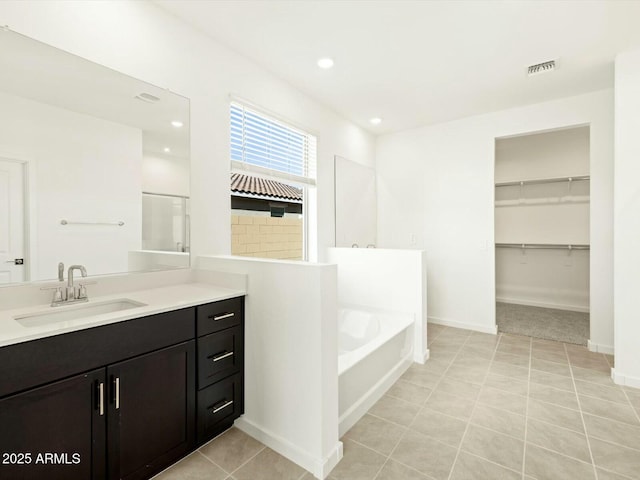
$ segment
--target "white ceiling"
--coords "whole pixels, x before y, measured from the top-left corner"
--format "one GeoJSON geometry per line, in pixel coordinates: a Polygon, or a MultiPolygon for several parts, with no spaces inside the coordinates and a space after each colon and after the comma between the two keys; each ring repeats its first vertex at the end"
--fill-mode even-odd
{"type": "Polygon", "coordinates": [[[340,1],[212,0],[156,0],[156,4],[257,63],[352,121],[375,133],[385,133],[496,110],[574,95],[613,86],[613,64],[616,53],[640,47],[640,1],[609,0],[601,1],[498,1],[476,0],[466,1],[344,0],[340,1]],[[560,67],[555,72],[528,78],[525,73],[526,65],[558,58],[560,67]],[[335,67],[330,70],[320,70],[315,61],[325,55],[335,59],[335,67]],[[384,118],[379,127],[369,124],[368,119],[375,116],[384,118]]]}

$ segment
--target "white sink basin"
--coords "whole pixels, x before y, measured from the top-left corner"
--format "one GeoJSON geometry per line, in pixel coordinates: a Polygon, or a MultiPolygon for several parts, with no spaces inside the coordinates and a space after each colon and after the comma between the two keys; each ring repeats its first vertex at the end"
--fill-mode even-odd
{"type": "Polygon", "coordinates": [[[94,316],[145,306],[146,304],[128,299],[117,299],[113,300],[95,303],[86,303],[67,306],[53,307],[49,310],[42,312],[20,315],[13,318],[24,327],[37,327],[71,320],[84,319],[94,316]]]}

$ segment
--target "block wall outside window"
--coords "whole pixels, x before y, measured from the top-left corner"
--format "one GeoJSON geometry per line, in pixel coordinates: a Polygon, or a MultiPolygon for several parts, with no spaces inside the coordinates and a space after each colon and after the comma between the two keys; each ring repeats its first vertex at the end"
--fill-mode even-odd
{"type": "Polygon", "coordinates": [[[277,218],[261,215],[253,215],[240,213],[232,211],[231,219],[232,241],[232,255],[292,260],[303,260],[303,219],[298,215],[294,215],[277,218]]]}

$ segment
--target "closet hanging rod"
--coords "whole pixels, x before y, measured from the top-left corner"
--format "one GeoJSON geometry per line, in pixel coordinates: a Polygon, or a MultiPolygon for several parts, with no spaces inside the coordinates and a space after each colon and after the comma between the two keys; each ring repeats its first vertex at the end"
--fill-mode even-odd
{"type": "Polygon", "coordinates": [[[591,245],[583,244],[543,244],[511,243],[495,243],[496,248],[506,248],[529,249],[557,249],[580,250],[589,250],[591,245]]]}
{"type": "Polygon", "coordinates": [[[124,226],[125,223],[123,221],[113,222],[95,222],[73,221],[69,221],[63,218],[60,222],[61,225],[90,225],[113,226],[124,226]]]}
{"type": "Polygon", "coordinates": [[[585,176],[561,177],[544,179],[524,180],[520,181],[500,182],[495,184],[496,187],[512,186],[529,185],[539,184],[556,183],[568,182],[577,181],[585,181],[590,180],[590,176],[584,175],[585,176]]]}

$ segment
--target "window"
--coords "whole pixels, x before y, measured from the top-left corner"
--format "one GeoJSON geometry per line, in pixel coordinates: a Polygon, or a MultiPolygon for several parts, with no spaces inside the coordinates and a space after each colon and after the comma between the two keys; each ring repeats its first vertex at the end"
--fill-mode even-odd
{"type": "Polygon", "coordinates": [[[315,187],[316,163],[316,137],[297,128],[234,101],[230,109],[231,139],[231,242],[233,255],[298,260],[306,259],[306,216],[308,190],[315,187]]]}
{"type": "Polygon", "coordinates": [[[231,103],[231,160],[233,169],[248,170],[287,180],[305,184],[315,185],[316,169],[316,137],[275,119],[236,103],[231,103]]]}

